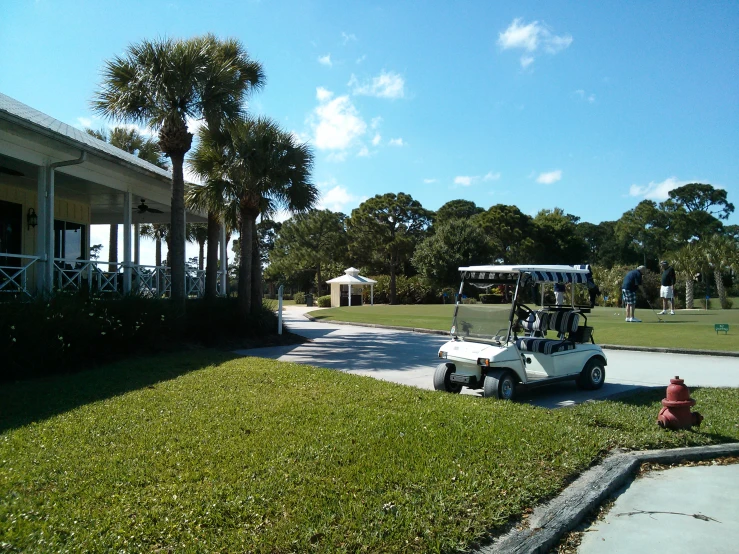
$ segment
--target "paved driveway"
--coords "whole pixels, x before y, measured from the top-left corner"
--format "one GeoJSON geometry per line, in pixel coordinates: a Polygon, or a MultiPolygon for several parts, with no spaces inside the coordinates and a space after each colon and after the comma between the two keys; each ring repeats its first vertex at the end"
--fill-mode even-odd
{"type": "MultiPolygon", "coordinates": [[[[243,350],[236,353],[248,356],[257,356],[335,369],[426,389],[433,389],[432,376],[438,361],[437,350],[447,339],[443,336],[367,327],[311,322],[302,315],[306,308],[291,308],[284,311],[284,322],[290,331],[308,338],[312,341],[299,345],[243,350]]],[[[643,386],[667,387],[670,378],[679,375],[689,387],[704,386],[722,386],[739,387],[739,358],[605,350],[608,359],[606,383],[599,391],[581,391],[571,381],[520,393],[519,401],[546,407],[561,407],[608,396],[643,386]]],[[[481,391],[470,391],[465,388],[465,393],[479,395],[481,391]]]]}

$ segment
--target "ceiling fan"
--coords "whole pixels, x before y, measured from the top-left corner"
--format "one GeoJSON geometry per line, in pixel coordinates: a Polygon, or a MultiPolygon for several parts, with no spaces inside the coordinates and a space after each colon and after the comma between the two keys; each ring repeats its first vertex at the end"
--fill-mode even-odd
{"type": "Polygon", "coordinates": [[[137,208],[139,214],[143,214],[148,212],[151,213],[162,213],[164,212],[160,210],[155,208],[151,208],[146,204],[144,199],[141,199],[141,203],[137,208]]]}

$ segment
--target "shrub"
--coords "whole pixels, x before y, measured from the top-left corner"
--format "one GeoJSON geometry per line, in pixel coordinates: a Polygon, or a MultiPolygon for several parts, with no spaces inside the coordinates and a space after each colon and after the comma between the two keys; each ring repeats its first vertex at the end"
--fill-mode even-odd
{"type": "Polygon", "coordinates": [[[293,298],[295,302],[295,304],[305,304],[306,302],[305,293],[302,292],[298,292],[293,295],[293,298]]]}
{"type": "Polygon", "coordinates": [[[490,293],[484,294],[480,294],[479,299],[482,304],[497,304],[502,303],[503,295],[496,289],[491,289],[490,293]]]}
{"type": "Polygon", "coordinates": [[[317,302],[318,307],[321,307],[326,308],[331,307],[331,297],[330,295],[326,295],[324,296],[318,297],[317,302]]]}
{"type": "Polygon", "coordinates": [[[239,313],[236,299],[220,298],[212,302],[201,300],[187,300],[185,317],[177,317],[169,300],[147,299],[134,296],[117,299],[109,299],[61,293],[48,299],[41,299],[28,303],[17,301],[0,303],[0,381],[75,371],[133,355],[152,353],[181,347],[185,343],[195,343],[210,346],[228,340],[257,337],[273,332],[277,325],[275,314],[266,307],[244,319],[239,313]]]}
{"type": "MultiPolygon", "coordinates": [[[[403,275],[396,275],[396,299],[399,304],[415,304],[438,303],[442,303],[442,290],[437,288],[426,279],[420,276],[414,276],[409,278],[403,275]]],[[[389,303],[390,299],[390,277],[387,275],[379,275],[370,277],[378,282],[374,286],[374,303],[389,303]]],[[[367,287],[363,287],[363,299],[364,303],[369,303],[371,290],[367,287]]],[[[447,298],[453,299],[453,294],[447,298]]]]}

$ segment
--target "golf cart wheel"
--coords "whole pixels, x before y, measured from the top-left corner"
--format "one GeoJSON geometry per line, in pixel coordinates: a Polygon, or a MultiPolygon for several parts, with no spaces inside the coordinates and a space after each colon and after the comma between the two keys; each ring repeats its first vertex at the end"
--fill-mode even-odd
{"type": "Polygon", "coordinates": [[[511,371],[506,371],[495,375],[490,373],[485,376],[483,384],[483,396],[487,398],[493,398],[505,400],[512,400],[515,396],[516,381],[511,371]]]}
{"type": "Polygon", "coordinates": [[[595,390],[600,388],[603,386],[605,379],[605,364],[602,358],[598,357],[592,357],[585,365],[585,366],[577,380],[577,385],[581,388],[587,390],[595,390]]]}
{"type": "Polygon", "coordinates": [[[457,383],[452,383],[450,379],[451,374],[455,372],[455,366],[450,363],[443,363],[438,365],[435,371],[433,381],[434,389],[456,394],[461,392],[462,389],[462,385],[457,383]]]}

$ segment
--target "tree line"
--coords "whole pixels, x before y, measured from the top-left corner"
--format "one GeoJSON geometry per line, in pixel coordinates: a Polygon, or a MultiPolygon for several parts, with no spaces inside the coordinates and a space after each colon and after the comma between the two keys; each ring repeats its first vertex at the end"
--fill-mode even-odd
{"type": "Polygon", "coordinates": [[[312,290],[319,295],[326,290],[326,280],[340,274],[349,265],[360,267],[368,275],[389,275],[389,303],[397,303],[397,276],[418,276],[439,288],[458,285],[458,267],[468,265],[532,263],[537,264],[591,264],[601,271],[643,265],[657,273],[661,259],[672,260],[692,295],[693,277],[701,272],[714,278],[719,296],[724,304],[726,272],[736,271],[739,246],[739,226],[724,224],[734,210],[725,191],[708,184],[692,183],[672,190],[664,202],[643,201],[616,220],[592,224],[559,208],[543,209],[532,218],[513,205],[497,204],[485,209],[468,200],[451,200],[434,212],[426,209],[406,193],[388,193],[368,199],[348,215],[327,210],[310,210],[280,224],[264,220],[261,225],[260,242],[268,253],[265,277],[268,281],[285,283],[303,291],[312,290]]]}

